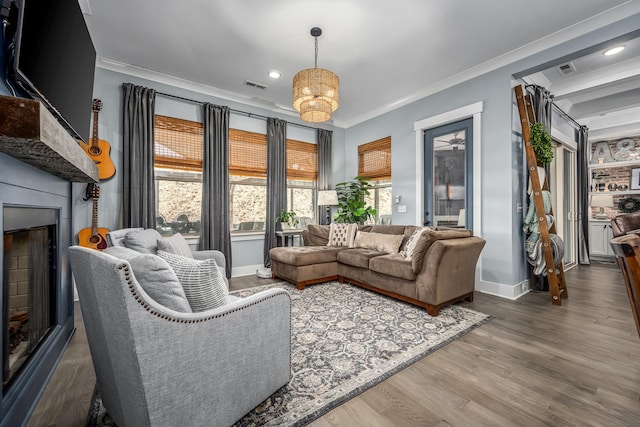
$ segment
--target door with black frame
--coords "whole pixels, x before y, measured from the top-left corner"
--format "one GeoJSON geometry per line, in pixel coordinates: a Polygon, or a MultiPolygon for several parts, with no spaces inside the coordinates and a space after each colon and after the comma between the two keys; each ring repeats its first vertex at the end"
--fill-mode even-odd
{"type": "Polygon", "coordinates": [[[472,136],[473,118],[463,120],[427,130],[424,134],[424,225],[446,227],[473,228],[473,164],[472,149],[473,145],[472,136]]]}

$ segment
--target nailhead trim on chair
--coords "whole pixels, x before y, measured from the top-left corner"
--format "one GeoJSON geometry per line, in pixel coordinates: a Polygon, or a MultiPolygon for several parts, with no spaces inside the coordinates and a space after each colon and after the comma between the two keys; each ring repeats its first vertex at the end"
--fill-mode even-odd
{"type": "Polygon", "coordinates": [[[276,297],[278,295],[272,295],[253,302],[253,303],[235,309],[224,313],[198,319],[179,319],[169,315],[159,312],[148,304],[136,291],[130,273],[128,263],[123,263],[117,266],[118,270],[123,270],[124,277],[131,293],[135,300],[151,314],[162,319],[174,322],[190,324],[193,323],[198,323],[202,322],[227,316],[232,313],[241,311],[248,307],[255,305],[263,301],[276,297]]]}

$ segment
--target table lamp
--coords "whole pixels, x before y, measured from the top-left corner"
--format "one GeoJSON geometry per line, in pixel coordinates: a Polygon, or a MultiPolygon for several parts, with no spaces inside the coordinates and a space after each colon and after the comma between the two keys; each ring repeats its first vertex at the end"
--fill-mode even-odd
{"type": "Polygon", "coordinates": [[[599,207],[600,209],[598,213],[596,214],[595,219],[608,219],[604,212],[604,207],[614,207],[613,196],[607,195],[593,195],[591,199],[590,207],[599,207]]]}
{"type": "Polygon", "coordinates": [[[334,190],[319,190],[318,195],[317,202],[318,206],[326,206],[326,214],[327,224],[331,224],[331,210],[330,206],[338,205],[338,201],[337,192],[334,190]]]}

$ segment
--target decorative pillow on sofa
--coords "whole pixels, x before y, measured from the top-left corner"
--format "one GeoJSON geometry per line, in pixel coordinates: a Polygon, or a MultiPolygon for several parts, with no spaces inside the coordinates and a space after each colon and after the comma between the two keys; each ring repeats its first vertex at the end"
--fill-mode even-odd
{"type": "Polygon", "coordinates": [[[186,240],[179,232],[169,237],[162,238],[157,241],[157,249],[160,250],[171,253],[189,258],[194,258],[193,254],[186,240]]]}
{"type": "Polygon", "coordinates": [[[175,311],[187,313],[193,312],[184,292],[183,288],[174,272],[167,262],[155,255],[151,254],[142,254],[131,249],[119,246],[105,248],[104,252],[115,257],[128,261],[136,279],[145,292],[155,301],[161,305],[175,311]]]}
{"type": "Polygon", "coordinates": [[[143,229],[141,230],[131,231],[124,236],[124,242],[126,247],[141,253],[147,253],[156,254],[157,248],[157,242],[161,237],[160,233],[154,229],[143,229]]]}
{"type": "Polygon", "coordinates": [[[197,260],[159,250],[158,255],[166,261],[174,271],[183,288],[190,305],[194,312],[199,312],[222,306],[229,302],[229,296],[226,284],[222,276],[214,259],[201,260],[197,260]]]}
{"type": "Polygon", "coordinates": [[[357,224],[341,223],[331,223],[330,226],[329,237],[328,241],[327,246],[340,247],[345,247],[354,248],[354,241],[358,226],[357,224]]]}
{"type": "Polygon", "coordinates": [[[419,241],[421,237],[425,231],[431,230],[431,227],[417,227],[408,239],[405,246],[404,250],[399,253],[407,258],[411,258],[419,241]]]}
{"type": "Polygon", "coordinates": [[[401,244],[404,237],[402,234],[398,235],[387,234],[372,232],[368,232],[358,231],[355,237],[354,246],[388,253],[398,253],[401,244]]]}

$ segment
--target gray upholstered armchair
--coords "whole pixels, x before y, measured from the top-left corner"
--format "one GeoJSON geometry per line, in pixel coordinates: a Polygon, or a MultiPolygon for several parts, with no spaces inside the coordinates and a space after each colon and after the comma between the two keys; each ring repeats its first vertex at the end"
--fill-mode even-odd
{"type": "Polygon", "coordinates": [[[290,377],[290,297],[283,289],[269,289],[245,298],[230,297],[230,302],[218,308],[196,313],[184,313],[171,310],[153,300],[143,289],[134,275],[129,262],[99,251],[74,246],[69,249],[71,264],[76,283],[99,390],[108,413],[119,427],[136,426],[230,426],[286,383],[290,377]]]}

